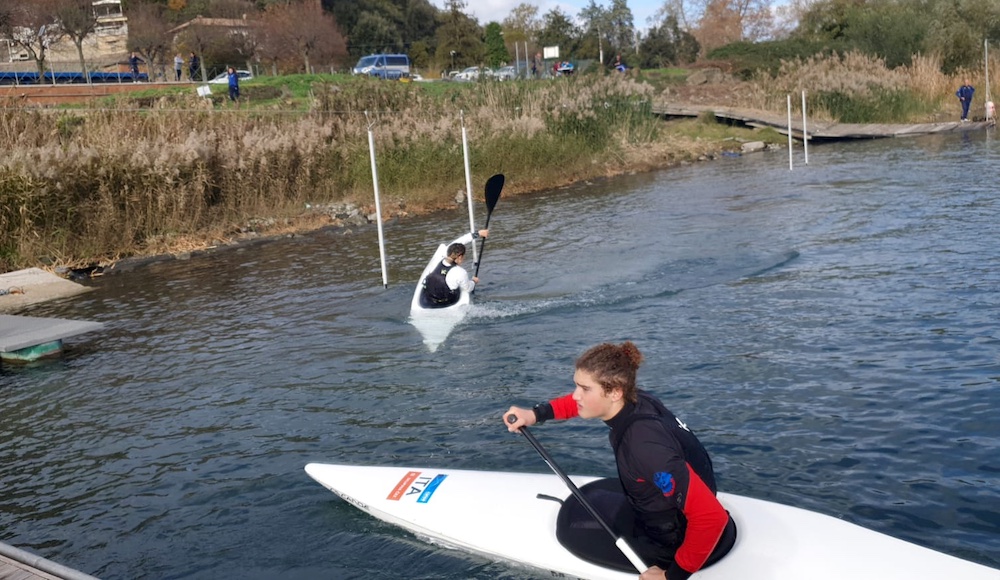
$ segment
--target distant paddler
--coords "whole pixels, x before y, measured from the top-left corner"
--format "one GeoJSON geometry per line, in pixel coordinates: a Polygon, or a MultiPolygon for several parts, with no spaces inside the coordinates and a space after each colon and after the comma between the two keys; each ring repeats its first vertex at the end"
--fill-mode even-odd
{"type": "Polygon", "coordinates": [[[452,242],[448,247],[447,254],[438,267],[423,279],[420,300],[420,305],[425,308],[444,308],[458,302],[461,297],[463,291],[472,293],[479,280],[478,276],[470,277],[468,272],[461,266],[465,259],[466,249],[466,244],[472,243],[475,239],[488,237],[489,229],[483,229],[473,233],[468,233],[452,242]]]}

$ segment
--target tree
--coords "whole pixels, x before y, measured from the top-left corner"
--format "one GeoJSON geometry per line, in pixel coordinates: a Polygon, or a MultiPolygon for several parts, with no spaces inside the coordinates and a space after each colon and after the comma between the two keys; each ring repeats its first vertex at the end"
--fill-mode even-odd
{"type": "Polygon", "coordinates": [[[147,3],[137,5],[130,9],[128,17],[129,31],[129,47],[139,53],[146,62],[152,67],[153,63],[160,63],[160,71],[162,75],[164,58],[171,47],[172,37],[168,31],[169,27],[165,15],[167,10],[161,5],[147,3]]]}
{"type": "Polygon", "coordinates": [[[404,45],[410,47],[418,42],[422,42],[426,45],[433,42],[438,24],[439,11],[427,0],[407,0],[404,12],[405,26],[403,34],[404,45]]]}
{"type": "Polygon", "coordinates": [[[259,12],[250,12],[246,18],[247,26],[241,30],[233,31],[230,35],[230,41],[232,49],[244,62],[247,70],[253,70],[253,63],[259,59],[259,55],[263,41],[263,36],[262,32],[263,24],[263,14],[259,12]]]}
{"type": "Polygon", "coordinates": [[[560,47],[560,56],[567,56],[574,54],[577,46],[578,30],[569,19],[557,6],[543,16],[543,27],[539,34],[539,44],[544,47],[553,46],[560,47]]]}
{"type": "MultiPolygon", "coordinates": [[[[656,17],[662,20],[669,16],[673,16],[677,19],[679,28],[689,31],[696,36],[704,50],[743,40],[757,41],[769,37],[773,29],[772,0],[665,0],[656,17]]],[[[843,0],[848,2],[865,0],[843,0]]]]}
{"type": "Polygon", "coordinates": [[[312,63],[317,60],[345,64],[347,57],[346,42],[340,33],[335,20],[331,14],[324,12],[319,2],[308,1],[291,3],[284,5],[272,5],[267,11],[264,18],[265,38],[263,47],[275,62],[282,61],[290,63],[295,60],[299,61],[307,74],[312,72],[312,63]]]}
{"type": "Polygon", "coordinates": [[[605,48],[612,53],[620,52],[620,47],[615,46],[612,41],[613,35],[613,27],[610,12],[603,7],[596,4],[595,0],[590,0],[590,3],[578,14],[581,21],[581,36],[577,48],[578,56],[593,58],[599,58],[603,62],[603,56],[605,48]]]}
{"type": "Polygon", "coordinates": [[[463,12],[466,5],[463,0],[446,0],[445,9],[438,27],[436,36],[437,46],[435,57],[439,63],[453,63],[457,67],[465,67],[479,64],[483,58],[484,46],[481,29],[476,21],[463,12]]]}
{"type": "Polygon", "coordinates": [[[626,0],[612,0],[610,9],[607,14],[609,23],[611,27],[610,32],[610,38],[616,51],[622,52],[635,48],[635,35],[634,18],[630,8],[628,6],[626,0]]]}
{"type": "Polygon", "coordinates": [[[44,74],[46,67],[47,51],[50,46],[58,41],[65,35],[60,26],[54,24],[55,16],[55,0],[37,0],[32,2],[20,2],[8,4],[5,10],[5,17],[0,20],[0,24],[3,28],[0,32],[15,45],[26,50],[34,61],[40,77],[44,74]]]}
{"type": "Polygon", "coordinates": [[[65,36],[69,37],[76,47],[82,72],[85,76],[87,83],[91,83],[91,79],[83,52],[83,41],[95,31],[97,21],[91,0],[58,0],[53,6],[55,20],[61,28],[65,36]]]}
{"type": "Polygon", "coordinates": [[[400,52],[402,48],[402,32],[405,26],[405,20],[403,8],[397,0],[363,0],[359,3],[361,8],[356,24],[350,29],[351,48],[353,52],[358,52],[354,56],[376,52],[400,52]]]}
{"type": "Polygon", "coordinates": [[[676,17],[669,15],[661,25],[650,28],[640,44],[638,66],[652,68],[660,68],[693,62],[697,57],[700,47],[696,39],[689,32],[682,30],[676,17]]]}
{"type": "Polygon", "coordinates": [[[495,68],[510,61],[510,54],[505,46],[502,28],[498,22],[489,22],[485,29],[485,61],[488,66],[495,68]]]}
{"type": "Polygon", "coordinates": [[[528,41],[533,43],[536,39],[541,26],[541,21],[538,15],[538,7],[527,3],[521,3],[513,9],[507,18],[501,23],[503,28],[505,40],[509,42],[523,42],[528,41]]]}
{"type": "Polygon", "coordinates": [[[213,47],[220,43],[223,33],[216,27],[203,24],[196,19],[178,35],[179,44],[188,47],[193,53],[199,57],[200,69],[197,73],[200,77],[202,82],[208,82],[208,72],[206,66],[205,55],[210,52],[213,47]]]}
{"type": "Polygon", "coordinates": [[[361,13],[351,33],[350,53],[354,56],[382,52],[401,52],[403,43],[399,26],[380,13],[366,11],[361,13]]]}

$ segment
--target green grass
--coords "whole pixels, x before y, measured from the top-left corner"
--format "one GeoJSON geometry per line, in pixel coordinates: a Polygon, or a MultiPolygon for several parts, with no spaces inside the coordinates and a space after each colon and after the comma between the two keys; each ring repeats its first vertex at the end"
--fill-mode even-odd
{"type": "Polygon", "coordinates": [[[737,149],[740,142],[755,141],[762,141],[766,143],[783,143],[787,141],[787,137],[770,128],[764,129],[754,129],[733,125],[719,121],[710,113],[703,113],[698,119],[679,119],[670,123],[670,131],[675,134],[702,141],[726,142],[732,144],[726,148],[737,149]]]}

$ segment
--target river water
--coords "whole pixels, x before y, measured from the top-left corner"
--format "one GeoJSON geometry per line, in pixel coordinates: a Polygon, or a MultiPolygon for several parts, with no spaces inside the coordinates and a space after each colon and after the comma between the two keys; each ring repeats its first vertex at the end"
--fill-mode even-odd
{"type": "MultiPolygon", "coordinates": [[[[311,480],[302,469],[309,461],[548,472],[524,438],[506,433],[498,416],[510,403],[531,404],[569,391],[574,357],[596,342],[634,340],[646,356],[639,384],[657,394],[696,431],[714,456],[721,490],[815,510],[970,560],[1000,567],[1000,311],[999,144],[990,133],[953,135],[815,146],[790,172],[784,153],[727,159],[501,200],[492,217],[473,311],[433,355],[407,320],[412,285],[433,249],[469,227],[463,209],[386,225],[389,288],[382,288],[376,230],[328,231],[159,263],[96,279],[89,294],[36,307],[24,314],[102,321],[106,329],[70,339],[63,358],[23,367],[0,366],[0,540],[103,578],[283,579],[396,577],[450,579],[522,578],[525,571],[430,545],[358,511],[311,480]]],[[[567,472],[614,476],[604,425],[575,421],[538,427],[534,432],[567,472]]]]}

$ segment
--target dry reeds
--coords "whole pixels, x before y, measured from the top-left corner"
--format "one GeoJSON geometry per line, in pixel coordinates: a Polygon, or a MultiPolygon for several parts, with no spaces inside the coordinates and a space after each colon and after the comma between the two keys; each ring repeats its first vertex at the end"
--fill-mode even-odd
{"type": "Polygon", "coordinates": [[[937,114],[953,105],[955,91],[967,77],[975,84],[982,81],[982,74],[971,71],[958,71],[954,76],[941,73],[941,58],[934,55],[915,55],[909,66],[890,69],[881,58],[857,52],[844,54],[831,54],[783,62],[775,76],[763,75],[753,80],[742,104],[772,111],[785,111],[787,95],[806,90],[813,117],[820,119],[847,122],[873,122],[900,123],[933,121],[937,114]]]}
{"type": "Polygon", "coordinates": [[[289,108],[214,110],[195,97],[165,98],[140,111],[124,100],[119,107],[74,111],[0,109],[0,271],[46,262],[74,264],[163,251],[166,239],[184,240],[236,230],[255,217],[281,217],[301,214],[305,204],[368,200],[372,194],[366,130],[375,131],[380,184],[390,201],[429,206],[453,204],[453,192],[464,185],[459,111],[463,112],[472,148],[472,165],[479,174],[525,172],[557,166],[569,172],[607,157],[610,150],[655,139],[657,120],[649,113],[651,88],[619,77],[592,77],[547,83],[486,83],[474,90],[437,98],[396,83],[314,84],[307,110],[289,108]]]}

